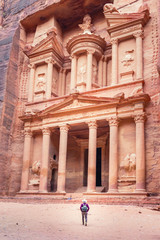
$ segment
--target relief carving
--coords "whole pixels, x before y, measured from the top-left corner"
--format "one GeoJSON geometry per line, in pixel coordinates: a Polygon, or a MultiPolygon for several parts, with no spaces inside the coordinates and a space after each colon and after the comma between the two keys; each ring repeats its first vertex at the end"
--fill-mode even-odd
{"type": "Polygon", "coordinates": [[[31,169],[33,174],[39,176],[40,174],[40,162],[39,161],[35,161],[32,165],[32,169],[31,169]]]}
{"type": "Polygon", "coordinates": [[[78,74],[78,83],[85,82],[86,82],[86,64],[82,65],[79,69],[78,74]]]}
{"type": "Polygon", "coordinates": [[[38,78],[37,79],[35,92],[41,92],[46,90],[46,85],[45,74],[44,73],[42,74],[38,74],[38,78]]]}
{"type": "Polygon", "coordinates": [[[136,171],[135,173],[136,167],[136,154],[134,153],[130,153],[132,154],[127,154],[127,155],[122,161],[120,165],[120,170],[123,178],[124,177],[135,177],[136,175],[136,171]]]}
{"type": "Polygon", "coordinates": [[[129,51],[125,51],[125,55],[122,61],[121,61],[123,65],[123,66],[129,68],[127,67],[131,66],[134,61],[134,50],[127,50],[129,51]]]}
{"type": "Polygon", "coordinates": [[[40,181],[39,177],[40,175],[40,162],[39,161],[35,161],[32,165],[31,172],[31,178],[29,182],[29,185],[33,185],[34,186],[39,185],[40,181]]]}
{"type": "Polygon", "coordinates": [[[93,80],[94,83],[98,83],[98,69],[96,65],[94,63],[92,66],[93,72],[93,76],[92,74],[93,80]]]}

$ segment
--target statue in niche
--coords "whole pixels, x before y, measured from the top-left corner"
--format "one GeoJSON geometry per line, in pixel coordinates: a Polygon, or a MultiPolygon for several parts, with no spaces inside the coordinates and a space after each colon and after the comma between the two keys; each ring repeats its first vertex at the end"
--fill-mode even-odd
{"type": "Polygon", "coordinates": [[[79,68],[78,75],[78,83],[85,82],[86,82],[86,65],[85,64],[83,65],[79,68]]]}
{"type": "Polygon", "coordinates": [[[122,61],[121,61],[124,67],[129,67],[132,63],[134,60],[133,53],[134,55],[134,50],[129,50],[131,51],[126,51],[125,54],[125,56],[122,61]]]}
{"type": "Polygon", "coordinates": [[[87,33],[90,34],[91,34],[92,31],[93,33],[94,27],[93,29],[93,24],[91,24],[91,18],[89,14],[86,14],[83,19],[83,23],[78,25],[80,26],[79,27],[83,30],[83,34],[87,33]]]}
{"type": "Polygon", "coordinates": [[[45,75],[46,74],[38,74],[38,77],[36,87],[36,91],[45,91],[46,86],[45,75]]]}
{"type": "Polygon", "coordinates": [[[39,161],[35,161],[32,165],[32,173],[35,175],[39,176],[40,174],[40,162],[39,161]]]}
{"type": "Polygon", "coordinates": [[[136,163],[136,154],[132,153],[131,154],[127,154],[127,155],[123,160],[120,165],[120,169],[122,172],[122,176],[125,177],[135,177],[136,163]]]}
{"type": "Polygon", "coordinates": [[[98,79],[97,75],[98,69],[96,65],[94,64],[92,65],[93,73],[93,81],[94,83],[98,83],[98,79]]]}
{"type": "Polygon", "coordinates": [[[52,83],[52,92],[57,93],[58,85],[58,79],[55,77],[54,76],[52,83]]]}

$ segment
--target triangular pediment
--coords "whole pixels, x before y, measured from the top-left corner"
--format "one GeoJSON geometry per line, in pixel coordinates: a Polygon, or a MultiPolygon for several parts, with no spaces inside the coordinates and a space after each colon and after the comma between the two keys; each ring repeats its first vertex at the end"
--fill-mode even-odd
{"type": "Polygon", "coordinates": [[[54,32],[50,32],[52,33],[49,33],[47,37],[41,41],[36,45],[32,47],[29,51],[25,51],[26,55],[30,58],[34,57],[35,56],[50,52],[55,52],[62,57],[63,57],[63,52],[62,47],[57,38],[55,33],[54,32]]]}
{"type": "Polygon", "coordinates": [[[86,96],[78,94],[71,94],[71,95],[61,102],[57,104],[53,104],[53,105],[47,108],[40,113],[41,116],[49,114],[49,115],[66,112],[72,111],[70,112],[82,111],[85,109],[95,107],[104,104],[114,103],[118,101],[118,100],[114,98],[100,97],[90,96],[86,96]]]}

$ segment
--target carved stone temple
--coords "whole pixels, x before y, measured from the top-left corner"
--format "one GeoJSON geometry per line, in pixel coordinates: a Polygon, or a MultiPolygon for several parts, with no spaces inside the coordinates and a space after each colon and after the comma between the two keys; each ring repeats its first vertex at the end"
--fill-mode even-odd
{"type": "MultiPolygon", "coordinates": [[[[7,85],[10,98],[6,96],[5,101],[14,106],[14,114],[10,116],[12,122],[9,128],[8,155],[4,155],[8,171],[5,176],[8,188],[1,190],[2,194],[33,194],[52,193],[56,195],[78,192],[88,195],[100,194],[117,195],[127,194],[136,195],[145,195],[149,192],[160,193],[159,173],[160,167],[160,158],[155,158],[155,141],[159,138],[157,118],[155,106],[155,102],[159,101],[156,106],[158,111],[160,95],[160,82],[157,68],[158,56],[158,41],[156,29],[158,9],[153,3],[158,4],[156,0],[120,1],[94,0],[72,1],[74,0],[59,1],[47,0],[40,5],[39,1],[33,1],[32,6],[27,5],[21,12],[13,40],[9,69],[13,67],[15,71],[8,71],[10,78],[7,85]],[[17,97],[12,99],[13,94],[17,97]]],[[[8,21],[2,13],[0,20],[2,33],[8,26],[8,21]]],[[[8,7],[2,3],[0,9],[0,14],[8,7]]]]}

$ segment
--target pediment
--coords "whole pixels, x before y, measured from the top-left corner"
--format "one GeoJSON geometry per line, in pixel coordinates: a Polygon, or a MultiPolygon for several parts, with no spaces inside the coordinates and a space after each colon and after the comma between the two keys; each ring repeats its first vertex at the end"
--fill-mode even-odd
{"type": "Polygon", "coordinates": [[[89,96],[82,96],[79,94],[73,94],[68,97],[68,98],[57,104],[53,104],[53,105],[47,108],[40,113],[41,116],[49,114],[50,115],[59,113],[83,111],[85,109],[102,105],[102,104],[113,103],[117,102],[119,100],[112,98],[101,97],[89,96]]]}
{"type": "Polygon", "coordinates": [[[50,32],[52,33],[49,33],[47,37],[41,41],[36,45],[29,50],[30,51],[25,51],[26,55],[30,58],[34,56],[39,55],[50,52],[55,52],[62,57],[63,57],[63,52],[62,47],[59,42],[57,38],[55,33],[54,32],[50,32]]]}

